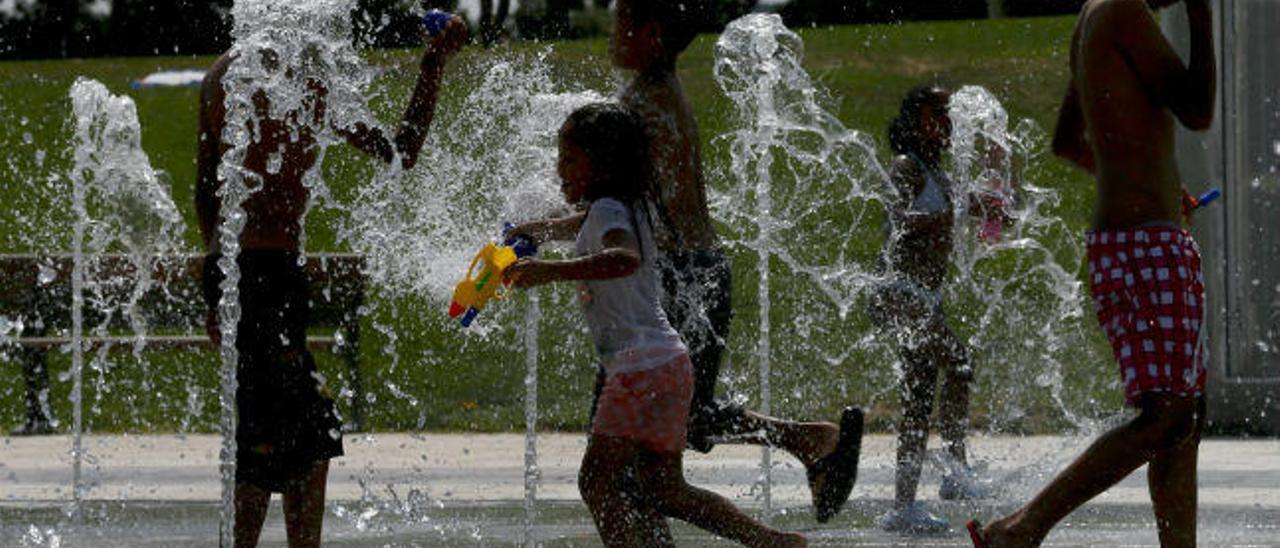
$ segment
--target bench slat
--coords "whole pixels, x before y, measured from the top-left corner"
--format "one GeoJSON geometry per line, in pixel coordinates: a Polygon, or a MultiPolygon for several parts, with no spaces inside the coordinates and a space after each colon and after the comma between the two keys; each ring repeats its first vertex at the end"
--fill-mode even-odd
{"type": "MultiPolygon", "coordinates": [[[[143,338],[145,350],[187,347],[197,347],[209,350],[215,349],[210,339],[202,335],[147,335],[143,338]]],[[[64,337],[22,337],[4,340],[5,343],[47,350],[54,349],[70,344],[72,339],[64,337]]],[[[99,336],[97,337],[85,337],[84,341],[88,349],[108,345],[124,350],[132,349],[137,337],[121,336],[99,336]]],[[[331,336],[307,336],[307,347],[313,349],[326,349],[338,346],[338,338],[331,336]]]]}

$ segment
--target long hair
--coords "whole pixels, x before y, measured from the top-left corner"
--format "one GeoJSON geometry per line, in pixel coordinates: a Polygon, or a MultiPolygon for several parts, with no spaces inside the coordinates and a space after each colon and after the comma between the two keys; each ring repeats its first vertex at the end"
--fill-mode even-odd
{"type": "Polygon", "coordinates": [[[571,113],[560,130],[560,138],[581,147],[589,159],[592,167],[591,180],[583,198],[592,202],[604,197],[613,198],[625,204],[631,204],[647,197],[651,185],[652,171],[648,142],[642,121],[636,114],[619,104],[602,102],[586,105],[571,113]]]}
{"type": "Polygon", "coordinates": [[[888,134],[890,146],[895,154],[910,154],[922,156],[923,144],[920,135],[924,107],[931,107],[939,111],[945,111],[950,93],[943,87],[932,83],[915,87],[904,97],[898,114],[890,124],[888,134]]]}
{"type": "Polygon", "coordinates": [[[653,227],[648,211],[654,183],[654,172],[649,151],[649,142],[642,119],[632,111],[616,103],[593,103],[572,112],[560,130],[560,138],[581,147],[588,157],[591,167],[591,179],[583,199],[590,202],[605,198],[615,199],[631,209],[633,230],[639,244],[642,261],[646,256],[642,233],[639,229],[639,220],[642,216],[651,232],[653,227]]]}

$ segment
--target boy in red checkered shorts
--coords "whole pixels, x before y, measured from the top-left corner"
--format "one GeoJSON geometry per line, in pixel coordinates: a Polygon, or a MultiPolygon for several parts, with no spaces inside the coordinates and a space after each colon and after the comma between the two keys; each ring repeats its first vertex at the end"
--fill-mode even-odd
{"type": "Polygon", "coordinates": [[[1198,247],[1185,227],[1193,202],[1183,189],[1174,157],[1175,120],[1193,130],[1205,130],[1212,124],[1216,78],[1209,0],[1089,0],[1083,7],[1071,45],[1071,78],[1054,139],[1054,152],[1097,177],[1097,197],[1094,227],[1087,235],[1090,285],[1097,317],[1112,346],[1124,382],[1126,402],[1140,411],[1133,420],[1104,434],[1023,508],[984,527],[974,521],[968,525],[975,546],[1004,548],[1039,545],[1057,522],[1143,465],[1148,465],[1149,485],[1162,547],[1194,547],[1196,542],[1196,471],[1198,444],[1204,419],[1205,355],[1203,319],[1206,308],[1198,247]],[[1190,64],[1185,66],[1160,31],[1151,11],[1184,3],[1192,32],[1190,64]]]}

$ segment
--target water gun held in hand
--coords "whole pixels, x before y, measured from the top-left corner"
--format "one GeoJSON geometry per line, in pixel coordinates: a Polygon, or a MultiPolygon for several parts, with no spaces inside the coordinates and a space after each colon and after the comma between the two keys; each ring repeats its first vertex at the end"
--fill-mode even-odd
{"type": "Polygon", "coordinates": [[[1213,188],[1197,198],[1193,198],[1192,203],[1193,209],[1202,209],[1218,199],[1222,196],[1222,192],[1220,188],[1213,188]]]}
{"type": "Polygon", "coordinates": [[[1193,196],[1188,193],[1184,192],[1182,208],[1183,221],[1186,225],[1191,223],[1193,214],[1206,207],[1221,198],[1223,191],[1219,188],[1213,188],[1197,197],[1193,196]]]}
{"type": "MultiPolygon", "coordinates": [[[[537,253],[537,244],[524,236],[507,237],[503,244],[487,243],[474,258],[464,279],[457,285],[449,310],[449,318],[461,317],[460,322],[463,328],[469,327],[482,309],[491,301],[499,301],[507,298],[508,292],[502,280],[502,275],[505,270],[521,258],[532,256],[537,253]]],[[[510,231],[511,226],[507,225],[504,233],[510,231]]]]}

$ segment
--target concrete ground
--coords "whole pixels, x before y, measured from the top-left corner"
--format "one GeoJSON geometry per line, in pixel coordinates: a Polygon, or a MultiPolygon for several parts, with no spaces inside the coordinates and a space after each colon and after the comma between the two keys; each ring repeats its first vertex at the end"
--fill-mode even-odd
{"type": "MultiPolygon", "coordinates": [[[[219,490],[217,459],[219,440],[216,436],[92,436],[85,439],[83,519],[71,519],[71,440],[66,437],[0,438],[0,546],[209,546],[217,537],[219,490]]],[[[333,461],[328,488],[330,507],[326,522],[327,546],[461,546],[516,545],[526,538],[523,435],[377,434],[347,436],[345,457],[333,461]]],[[[1075,437],[974,437],[971,444],[974,461],[984,463],[1002,494],[996,499],[974,504],[937,501],[937,468],[926,471],[920,495],[953,524],[953,533],[927,537],[905,537],[876,530],[873,519],[888,509],[892,495],[892,437],[879,435],[866,438],[858,483],[847,509],[828,525],[814,523],[802,467],[785,453],[773,452],[770,519],[779,526],[807,531],[816,546],[966,546],[962,525],[969,517],[993,518],[1024,501],[1091,441],[1075,437]]],[[[1280,440],[1206,440],[1202,446],[1199,466],[1201,546],[1280,546],[1280,440]]],[[[539,544],[550,546],[595,546],[599,544],[574,482],[586,438],[575,434],[545,434],[538,439],[537,517],[529,529],[539,544]]],[[[1061,546],[1158,546],[1142,470],[1068,518],[1046,544],[1061,546]]],[[[686,453],[686,474],[691,483],[714,490],[764,515],[759,447],[721,446],[709,455],[686,453]]],[[[719,541],[682,524],[674,529],[683,546],[719,545],[719,541]]],[[[283,546],[284,534],[277,508],[268,523],[264,546],[283,546]]]]}

